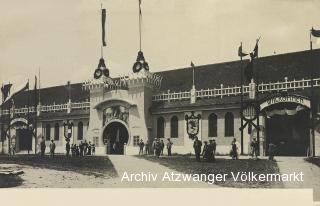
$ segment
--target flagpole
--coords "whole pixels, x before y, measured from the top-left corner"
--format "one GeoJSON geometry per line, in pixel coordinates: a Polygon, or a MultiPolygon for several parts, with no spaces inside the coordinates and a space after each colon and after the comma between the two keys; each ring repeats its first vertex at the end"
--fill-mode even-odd
{"type": "MultiPolygon", "coordinates": [[[[315,115],[314,106],[314,71],[313,64],[311,64],[311,72],[310,70],[311,76],[310,74],[311,80],[310,79],[311,89],[311,99],[310,97],[311,102],[310,106],[311,112],[311,135],[312,141],[311,139],[312,145],[312,152],[311,156],[315,157],[315,128],[314,119],[315,115]]],[[[312,41],[312,29],[310,32],[310,44],[311,62],[312,60],[312,52],[313,48],[312,41]]]]}
{"type": "Polygon", "coordinates": [[[8,153],[10,157],[11,154],[11,146],[10,148],[11,142],[11,130],[10,126],[11,120],[11,108],[12,100],[13,99],[9,100],[9,115],[8,122],[9,120],[8,127],[8,153]]]}
{"type": "Polygon", "coordinates": [[[41,108],[41,101],[40,96],[41,94],[40,89],[41,89],[40,80],[41,76],[40,75],[40,66],[39,68],[39,72],[38,70],[39,77],[39,81],[38,79],[39,84],[38,88],[39,86],[39,95],[38,99],[39,97],[38,103],[40,106],[40,110],[41,108]]]}
{"type": "Polygon", "coordinates": [[[142,42],[141,27],[141,19],[142,15],[141,8],[141,0],[137,0],[139,1],[139,34],[140,48],[140,52],[142,48],[142,42]]]}
{"type": "MultiPolygon", "coordinates": [[[[0,112],[1,117],[0,118],[1,122],[1,126],[0,130],[1,128],[1,132],[0,136],[1,134],[1,139],[2,145],[1,154],[4,154],[4,139],[3,135],[4,133],[3,129],[4,131],[3,118],[3,108],[2,108],[4,101],[4,95],[2,92],[2,103],[0,107],[1,113],[0,112]]],[[[3,88],[3,83],[2,86],[1,88],[3,88]]]]}
{"type": "MultiPolygon", "coordinates": [[[[256,63],[257,61],[256,66],[256,98],[258,105],[259,103],[259,71],[258,67],[259,49],[257,49],[257,54],[256,59],[257,57],[256,63]]],[[[261,152],[260,149],[260,107],[258,107],[257,110],[258,110],[257,113],[257,142],[259,146],[258,150],[258,154],[261,155],[260,152],[261,152]]],[[[256,41],[257,46],[260,39],[260,37],[256,40],[256,41]]]]}
{"type": "Polygon", "coordinates": [[[37,138],[37,78],[35,75],[35,80],[34,95],[34,131],[35,129],[34,133],[35,143],[34,142],[35,146],[35,154],[37,154],[37,141],[38,143],[37,138]]]}
{"type": "Polygon", "coordinates": [[[313,50],[312,39],[312,35],[310,30],[310,38],[309,36],[310,40],[310,50],[313,50]]]}
{"type": "MultiPolygon", "coordinates": [[[[27,104],[28,102],[27,108],[28,106],[27,111],[27,123],[28,137],[30,134],[30,125],[29,127],[30,123],[30,91],[29,87],[30,87],[29,83],[29,79],[28,78],[28,82],[27,85],[28,83],[27,98],[27,104]]],[[[29,144],[28,147],[28,154],[30,154],[29,144]]]]}
{"type": "MultiPolygon", "coordinates": [[[[241,155],[243,155],[243,127],[242,129],[243,125],[243,114],[242,116],[243,110],[243,75],[242,60],[243,62],[242,53],[240,56],[240,69],[241,75],[240,75],[241,91],[240,107],[240,111],[241,125],[241,129],[242,127],[241,132],[241,155]]],[[[242,41],[240,46],[241,48],[242,51],[242,41]]]]}
{"type": "MultiPolygon", "coordinates": [[[[103,43],[101,46],[101,58],[103,58],[103,43]]],[[[101,11],[102,13],[103,4],[101,2],[101,11]]]]}

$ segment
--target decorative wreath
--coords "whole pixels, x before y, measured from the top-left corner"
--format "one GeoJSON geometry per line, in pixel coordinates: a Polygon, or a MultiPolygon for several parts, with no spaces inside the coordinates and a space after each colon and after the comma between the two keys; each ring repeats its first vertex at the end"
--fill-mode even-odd
{"type": "Polygon", "coordinates": [[[134,73],[138,73],[142,68],[143,67],[142,63],[137,61],[137,63],[136,61],[134,65],[133,66],[133,71],[134,73]]]}
{"type": "Polygon", "coordinates": [[[109,77],[109,71],[106,67],[102,72],[104,73],[102,74],[106,77],[109,77]]]}
{"type": "Polygon", "coordinates": [[[149,71],[149,67],[147,62],[144,62],[143,64],[143,68],[148,71],[149,71]]]}
{"type": "MultiPolygon", "coordinates": [[[[99,68],[97,68],[94,73],[94,77],[95,79],[99,79],[102,75],[102,70],[99,68]]],[[[108,73],[109,73],[109,72],[108,71],[108,73]]]]}

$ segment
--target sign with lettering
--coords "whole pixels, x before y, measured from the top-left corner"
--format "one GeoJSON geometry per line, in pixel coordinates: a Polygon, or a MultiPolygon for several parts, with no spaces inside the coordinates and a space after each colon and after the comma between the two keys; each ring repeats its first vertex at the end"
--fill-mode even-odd
{"type": "Polygon", "coordinates": [[[279,96],[273,97],[265,101],[260,104],[260,109],[263,110],[265,108],[278,103],[294,103],[302,105],[306,107],[310,108],[310,100],[309,100],[305,98],[300,96],[291,95],[288,95],[284,96],[279,96]]]}

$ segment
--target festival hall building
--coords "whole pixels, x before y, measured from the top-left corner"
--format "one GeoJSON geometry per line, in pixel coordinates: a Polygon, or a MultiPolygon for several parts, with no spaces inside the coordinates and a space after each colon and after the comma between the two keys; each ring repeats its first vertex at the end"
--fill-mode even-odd
{"type": "Polygon", "coordinates": [[[9,143],[15,145],[16,152],[21,153],[28,151],[33,152],[40,150],[39,141],[44,138],[48,147],[52,138],[57,146],[56,152],[65,153],[66,136],[70,135],[70,144],[78,144],[85,140],[95,145],[97,155],[112,154],[120,154],[129,155],[138,153],[138,142],[142,139],[145,143],[159,137],[166,143],[169,137],[173,143],[173,152],[182,154],[193,153],[193,140],[189,137],[192,132],[203,142],[212,139],[217,140],[217,154],[229,154],[231,141],[236,138],[239,144],[239,151],[247,155],[250,151],[250,140],[258,137],[261,155],[267,155],[269,142],[277,145],[277,155],[293,156],[320,155],[320,137],[318,124],[320,76],[320,48],[310,51],[305,51],[261,57],[254,61],[253,70],[254,81],[250,83],[245,77],[246,66],[250,60],[228,62],[208,65],[196,66],[194,70],[190,67],[153,73],[145,70],[115,78],[103,77],[99,79],[91,79],[80,83],[44,88],[40,90],[39,98],[34,98],[34,90],[24,91],[13,98],[14,105],[9,113],[8,105],[4,105],[1,114],[1,122],[3,130],[11,137],[10,142],[7,137],[0,146],[0,150],[8,153],[9,143]],[[251,105],[249,95],[254,91],[256,87],[259,93],[253,94],[255,103],[251,105]],[[36,138],[29,130],[33,125],[37,125],[36,138]],[[257,105],[259,109],[259,117],[255,119],[256,111],[252,105],[257,105]],[[241,95],[241,73],[243,85],[243,95],[241,95]],[[36,106],[32,106],[39,100],[36,106]],[[10,121],[10,129],[7,128],[10,121]],[[65,125],[71,127],[66,129],[65,125]],[[243,115],[241,119],[241,110],[243,115]]]}

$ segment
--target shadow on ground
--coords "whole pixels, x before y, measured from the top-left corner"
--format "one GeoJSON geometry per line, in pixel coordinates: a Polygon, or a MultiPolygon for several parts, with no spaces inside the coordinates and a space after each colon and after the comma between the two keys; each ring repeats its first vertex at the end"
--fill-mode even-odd
{"type": "Polygon", "coordinates": [[[62,171],[70,171],[79,173],[85,175],[94,175],[95,177],[99,177],[110,178],[117,177],[118,175],[112,163],[107,156],[96,156],[74,157],[67,157],[63,155],[58,155],[53,158],[48,157],[50,156],[41,157],[37,155],[17,155],[13,157],[5,156],[0,156],[0,163],[11,164],[25,165],[40,168],[50,169],[62,171]]]}

